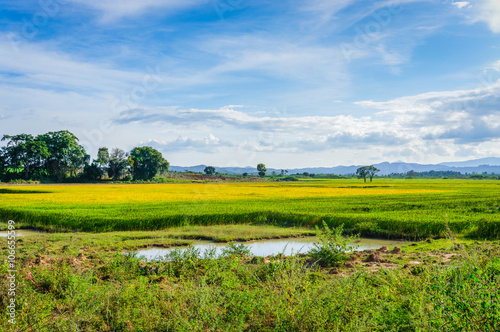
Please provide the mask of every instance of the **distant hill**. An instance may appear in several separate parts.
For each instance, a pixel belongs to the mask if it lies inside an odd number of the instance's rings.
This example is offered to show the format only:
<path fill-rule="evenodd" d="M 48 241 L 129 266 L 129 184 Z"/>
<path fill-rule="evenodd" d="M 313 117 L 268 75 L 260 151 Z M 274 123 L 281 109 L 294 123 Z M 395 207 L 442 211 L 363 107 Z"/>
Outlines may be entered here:
<path fill-rule="evenodd" d="M 500 158 L 496 158 L 492 157 L 466 161 L 435 164 L 425 164 L 398 162 L 392 163 L 384 162 L 373 165 L 381 171 L 377 174 L 386 175 L 393 173 L 405 173 L 412 170 L 416 172 L 441 171 L 453 171 L 463 173 L 475 173 L 480 174 L 484 172 L 491 173 L 500 174 Z M 315 167 L 291 169 L 285 169 L 290 174 L 303 173 L 305 172 L 319 174 L 334 174 L 345 175 L 354 174 L 358 168 L 365 165 L 352 165 L 348 166 L 320 167 Z M 220 167 L 214 166 L 219 173 L 236 174 L 241 174 L 246 173 L 255 175 L 258 173 L 256 167 Z M 197 172 L 203 172 L 207 165 L 198 165 L 194 166 L 171 166 L 169 170 L 180 172 L 188 171 Z M 281 169 L 268 168 L 268 174 L 274 171 L 279 174 Z"/>
<path fill-rule="evenodd" d="M 500 158 L 491 157 L 489 158 L 484 158 L 473 160 L 458 162 L 448 162 L 442 163 L 439 165 L 444 165 L 452 167 L 476 167 L 485 165 L 494 166 L 500 166 Z"/>

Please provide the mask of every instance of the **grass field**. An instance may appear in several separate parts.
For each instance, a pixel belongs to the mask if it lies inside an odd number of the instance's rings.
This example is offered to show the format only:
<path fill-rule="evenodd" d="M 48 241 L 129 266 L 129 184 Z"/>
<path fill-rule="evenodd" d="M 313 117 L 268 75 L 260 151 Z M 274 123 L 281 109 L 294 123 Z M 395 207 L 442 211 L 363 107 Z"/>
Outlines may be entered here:
<path fill-rule="evenodd" d="M 9 323 L 7 313 L 9 278 L 0 279 L 0 330 L 50 332 L 59 331 L 419 331 L 497 331 L 500 327 L 500 241 L 485 243 L 472 240 L 428 240 L 403 247 L 399 254 L 381 253 L 375 263 L 372 253 L 352 253 L 343 266 L 332 269 L 314 265 L 309 257 L 290 257 L 276 256 L 259 259 L 235 254 L 216 259 L 200 257 L 191 252 L 170 261 L 145 262 L 120 252 L 120 247 L 135 247 L 161 240 L 164 245 L 179 245 L 182 241 L 166 237 L 171 231 L 130 232 L 42 234 L 17 239 L 16 325 Z M 225 238 L 236 235 L 238 226 L 208 226 L 207 233 L 218 232 Z M 173 230 L 173 234 L 203 231 L 190 228 Z M 9 276 L 8 263 L 0 265 L 0 275 Z M 7 250 L 7 241 L 1 241 L 2 250 Z"/>
<path fill-rule="evenodd" d="M 400 180 L 378 179 L 372 183 L 364 183 L 359 180 L 337 180 L 303 181 L 291 183 L 236 183 L 170 184 L 104 185 L 66 185 L 6 186 L 0 187 L 0 215 L 3 220 L 14 219 L 19 225 L 52 231 L 137 231 L 156 230 L 189 225 L 262 224 L 309 227 L 319 225 L 324 221 L 331 226 L 345 225 L 346 231 L 369 236 L 409 238 L 443 237 L 446 232 L 446 222 L 454 233 L 483 238 L 500 238 L 500 181 L 450 180 Z"/>
<path fill-rule="evenodd" d="M 15 267 L 4 261 L 0 268 L 0 310 L 6 314 L 12 297 L 9 292 L 11 268 L 16 272 L 15 304 L 16 324 L 11 323 L 7 314 L 0 315 L 0 331 L 344 331 L 496 331 L 500 329 L 500 204 L 499 181 L 449 180 L 377 180 L 372 184 L 354 180 L 303 181 L 291 183 L 246 183 L 4 186 L 0 188 L 0 214 L 2 221 L 15 220 L 15 227 L 33 227 L 62 233 L 41 233 L 15 239 Z M 343 224 L 346 231 L 371 236 L 426 239 L 405 245 L 399 249 L 343 254 L 329 266 L 321 263 L 313 253 L 287 257 L 280 255 L 258 258 L 235 252 L 219 256 L 201 255 L 190 249 L 183 253 L 174 251 L 170 260 L 147 262 L 125 252 L 153 246 L 170 247 L 185 245 L 198 238 L 216 241 L 231 241 L 309 235 L 325 222 L 333 227 Z M 0 244 L 4 253 L 11 251 L 11 243 L 4 237 Z"/>

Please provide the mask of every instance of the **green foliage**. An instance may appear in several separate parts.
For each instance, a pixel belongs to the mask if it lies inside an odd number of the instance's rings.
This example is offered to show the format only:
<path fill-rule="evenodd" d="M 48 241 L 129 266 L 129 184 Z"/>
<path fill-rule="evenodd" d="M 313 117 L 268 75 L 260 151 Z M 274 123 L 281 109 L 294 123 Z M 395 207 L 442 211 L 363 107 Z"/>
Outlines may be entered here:
<path fill-rule="evenodd" d="M 83 172 L 82 174 L 82 178 L 87 181 L 91 181 L 93 182 L 99 180 L 102 176 L 104 172 L 103 171 L 100 166 L 96 163 L 93 163 L 89 165 L 88 164 L 84 166 Z"/>
<path fill-rule="evenodd" d="M 16 293 L 16 330 L 23 331 L 55 332 L 60 331 L 339 331 L 498 331 L 500 327 L 499 293 L 500 265 L 498 246 L 478 245 L 477 250 L 470 249 L 449 265 L 437 266 L 425 264 L 420 273 L 414 274 L 401 263 L 396 269 L 381 268 L 377 271 L 351 270 L 340 275 L 327 274 L 330 269 L 304 268 L 306 257 L 272 257 L 254 259 L 231 255 L 216 260 L 211 254 L 201 257 L 196 249 L 172 254 L 171 259 L 153 262 L 142 261 L 133 255 L 114 254 L 92 247 L 85 249 L 84 259 L 72 240 L 63 255 L 52 244 L 50 250 L 43 251 L 46 244 L 41 237 L 32 241 L 37 247 L 29 246 L 27 236 L 19 253 L 18 282 Z M 0 309 L 5 313 L 7 302 L 8 280 L 4 277 L 0 282 Z M 13 330 L 6 314 L 0 317 L 0 331 Z M 0 273 L 7 274 L 8 265 L 2 263 Z M 26 262 L 32 262 L 27 270 Z"/>
<path fill-rule="evenodd" d="M 169 167 L 169 163 L 162 156 L 160 152 L 150 147 L 137 147 L 133 149 L 130 153 L 130 160 L 132 165 L 132 169 L 134 180 L 148 180 L 153 178 L 159 173 L 168 172 Z"/>
<path fill-rule="evenodd" d="M 101 167 L 105 167 L 108 165 L 110 158 L 108 148 L 104 147 L 100 147 L 102 148 L 99 148 L 96 161 Z"/>
<path fill-rule="evenodd" d="M 330 229 L 327 224 L 323 221 L 323 229 L 320 229 L 316 226 L 319 242 L 314 244 L 314 248 L 310 250 L 309 255 L 311 256 L 312 260 L 322 266 L 329 267 L 334 267 L 338 266 L 346 260 L 346 252 L 354 250 L 358 247 L 352 244 L 358 236 L 343 237 L 343 224 L 337 227 Z"/>
<path fill-rule="evenodd" d="M 430 298 L 437 321 L 451 331 L 496 331 L 500 329 L 500 281 L 497 269 L 492 275 L 491 267 L 496 265 L 497 259 L 481 264 L 481 259 L 474 261 L 470 258 L 461 262 L 461 266 L 455 269 L 446 269 L 441 273 L 433 275 L 428 283 Z M 483 265 L 484 271 L 479 265 Z"/>
<path fill-rule="evenodd" d="M 364 180 L 365 183 L 366 181 L 366 177 L 369 177 L 371 183 L 375 174 L 380 171 L 380 170 L 375 167 L 372 165 L 368 166 L 361 167 L 356 170 L 356 174 L 358 177 L 359 178 L 363 178 Z"/>
<path fill-rule="evenodd" d="M 298 181 L 300 180 L 295 177 L 291 176 L 288 176 L 278 179 L 278 181 L 286 181 L 284 182 L 293 181 Z"/>
<path fill-rule="evenodd" d="M 262 163 L 259 163 L 257 166 L 257 170 L 260 177 L 264 177 L 267 171 L 267 170 L 266 166 Z"/>
<path fill-rule="evenodd" d="M 214 175 L 216 173 L 216 169 L 212 166 L 207 166 L 206 168 L 205 166 L 204 172 L 205 174 L 210 175 Z"/>
<path fill-rule="evenodd" d="M 115 181 L 120 179 L 125 173 L 129 164 L 128 161 L 128 155 L 121 149 L 116 148 L 112 150 L 112 151 L 107 160 L 108 168 L 108 176 Z M 100 152 L 102 153 L 101 158 L 105 158 L 100 161 L 105 161 L 106 157 L 105 152 Z"/>
<path fill-rule="evenodd" d="M 4 135 L 2 141 L 7 140 L 7 146 L 3 149 L 2 154 L 3 158 L 1 166 L 2 170 L 11 169 L 18 169 L 22 170 L 25 181 L 36 175 L 41 175 L 45 160 L 50 156 L 46 143 L 38 138 L 35 138 L 31 135 L 25 134 L 13 135 L 15 136 Z"/>
<path fill-rule="evenodd" d="M 235 255 L 246 256 L 250 256 L 251 252 L 250 248 L 246 245 L 242 243 L 240 243 L 230 242 L 228 245 L 222 248 L 222 252 L 221 256 L 230 256 Z"/>
<path fill-rule="evenodd" d="M 60 182 L 65 178 L 68 173 L 72 176 L 75 176 L 78 169 L 83 168 L 84 164 L 89 162 L 90 157 L 86 153 L 84 147 L 78 144 L 78 138 L 73 134 L 68 131 L 64 130 L 63 131 L 51 132 L 37 136 L 37 140 L 45 142 L 49 155 L 45 161 L 45 167 L 49 177 Z"/>

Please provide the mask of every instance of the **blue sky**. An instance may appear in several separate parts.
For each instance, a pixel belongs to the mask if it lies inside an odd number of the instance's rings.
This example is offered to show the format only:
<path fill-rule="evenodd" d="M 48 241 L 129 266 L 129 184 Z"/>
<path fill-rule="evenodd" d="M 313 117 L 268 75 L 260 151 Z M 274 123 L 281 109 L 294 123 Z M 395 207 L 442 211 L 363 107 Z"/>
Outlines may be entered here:
<path fill-rule="evenodd" d="M 254 166 L 263 161 L 268 167 L 283 168 L 374 163 L 384 161 L 431 163 L 462 160 L 500 155 L 500 0 L 444 1 L 410 0 L 364 1 L 348 0 L 272 1 L 250 0 L 121 0 L 72 0 L 0 1 L 0 134 L 39 133 L 66 129 L 76 134 L 93 157 L 101 146 L 130 150 L 133 146 L 148 145 L 156 147 L 172 165 Z"/>

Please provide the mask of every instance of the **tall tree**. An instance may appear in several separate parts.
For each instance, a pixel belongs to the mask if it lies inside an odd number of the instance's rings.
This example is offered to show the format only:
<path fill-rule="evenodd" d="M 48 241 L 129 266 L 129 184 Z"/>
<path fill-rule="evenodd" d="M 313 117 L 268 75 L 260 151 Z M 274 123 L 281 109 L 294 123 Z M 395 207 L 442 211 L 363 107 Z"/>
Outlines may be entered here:
<path fill-rule="evenodd" d="M 369 177 L 371 183 L 375 174 L 380 171 L 380 170 L 375 167 L 372 165 L 368 166 L 364 166 L 357 169 L 356 173 L 358 177 L 359 178 L 363 178 L 364 180 L 364 182 L 366 182 L 366 178 Z"/>
<path fill-rule="evenodd" d="M 366 182 L 366 178 L 368 174 L 368 172 L 367 167 L 369 166 L 363 166 L 365 167 L 361 167 L 356 170 L 356 174 L 358 177 L 359 178 L 363 178 L 364 180 L 364 182 Z"/>
<path fill-rule="evenodd" d="M 108 148 L 104 147 L 102 147 L 98 150 L 96 162 L 102 167 L 106 167 L 109 162 L 110 157 L 109 153 Z"/>
<path fill-rule="evenodd" d="M 73 175 L 86 164 L 90 161 L 90 156 L 86 154 L 84 147 L 78 144 L 78 138 L 73 134 L 68 131 L 64 130 L 63 131 L 51 132 L 37 136 L 36 139 L 45 142 L 48 149 L 49 155 L 45 163 L 45 167 L 49 176 L 58 181 L 62 181 L 66 176 L 68 172 Z"/>
<path fill-rule="evenodd" d="M 128 155 L 122 150 L 118 148 L 114 148 L 109 156 L 108 163 L 108 176 L 114 180 L 118 180 L 122 177 L 126 170 L 128 165 Z"/>
<path fill-rule="evenodd" d="M 213 175 L 217 172 L 216 171 L 215 167 L 211 166 L 207 166 L 206 168 L 205 166 L 204 172 L 208 175 Z"/>
<path fill-rule="evenodd" d="M 368 167 L 368 175 L 370 179 L 370 182 L 372 182 L 372 180 L 375 174 L 380 171 L 380 170 L 375 167 L 372 165 Z"/>
<path fill-rule="evenodd" d="M 260 177 L 264 177 L 267 171 L 267 170 L 266 166 L 263 163 L 259 163 L 257 166 L 258 173 Z"/>
<path fill-rule="evenodd" d="M 19 170 L 24 173 L 24 178 L 27 180 L 31 178 L 33 174 L 40 171 L 46 158 L 49 156 L 49 152 L 45 142 L 34 138 L 31 134 L 20 134 L 11 136 L 7 135 L 3 136 L 2 141 L 6 140 L 8 141 L 3 153 L 4 159 L 8 168 L 12 170 Z"/>
<path fill-rule="evenodd" d="M 135 180 L 148 180 L 153 178 L 159 173 L 168 172 L 169 168 L 169 164 L 167 160 L 165 160 L 160 152 L 150 147 L 144 146 L 146 147 L 137 147 L 133 149 L 130 153 L 130 158 L 132 166 L 133 172 L 133 176 Z"/>

